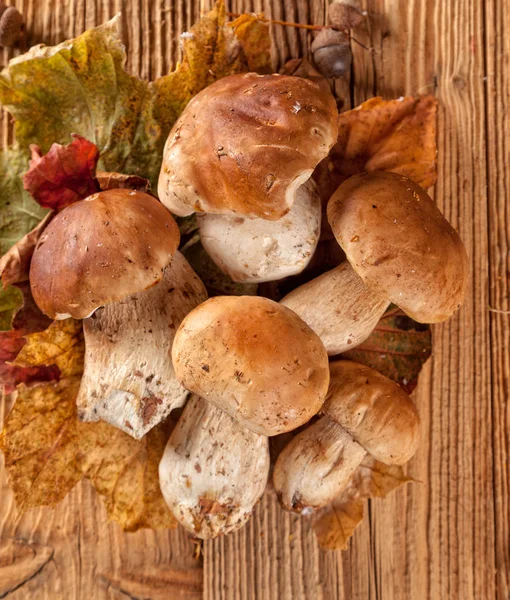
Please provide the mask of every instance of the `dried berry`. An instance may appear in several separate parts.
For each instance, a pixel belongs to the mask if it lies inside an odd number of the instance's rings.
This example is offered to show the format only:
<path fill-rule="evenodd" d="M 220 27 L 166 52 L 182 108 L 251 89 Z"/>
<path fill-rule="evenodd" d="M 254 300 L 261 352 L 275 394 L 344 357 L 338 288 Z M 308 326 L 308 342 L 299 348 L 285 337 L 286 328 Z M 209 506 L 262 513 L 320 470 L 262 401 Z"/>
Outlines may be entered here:
<path fill-rule="evenodd" d="M 0 46 L 5 47 L 13 46 L 21 38 L 23 26 L 23 18 L 19 11 L 14 6 L 7 7 L 2 3 L 0 6 Z"/>
<path fill-rule="evenodd" d="M 357 27 L 363 21 L 363 14 L 360 9 L 356 0 L 346 0 L 339 2 L 335 2 L 329 6 L 328 14 L 330 22 L 335 28 L 343 31 Z"/>
<path fill-rule="evenodd" d="M 333 78 L 345 77 L 350 71 L 352 57 L 348 35 L 344 32 L 331 29 L 325 29 L 320 32 L 313 42 L 311 46 L 314 61 L 317 68 L 324 77 Z"/>

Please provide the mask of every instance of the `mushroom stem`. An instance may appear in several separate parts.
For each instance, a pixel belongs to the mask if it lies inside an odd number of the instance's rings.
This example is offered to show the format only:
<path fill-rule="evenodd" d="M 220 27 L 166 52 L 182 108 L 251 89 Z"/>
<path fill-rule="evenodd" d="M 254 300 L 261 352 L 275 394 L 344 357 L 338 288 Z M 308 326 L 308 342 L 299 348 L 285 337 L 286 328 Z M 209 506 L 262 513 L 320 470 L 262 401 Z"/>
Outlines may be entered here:
<path fill-rule="evenodd" d="M 279 456 L 275 466 L 273 482 L 283 508 L 290 511 L 299 512 L 317 509 L 329 503 L 345 489 L 354 473 L 366 454 L 366 450 L 354 440 L 343 427 L 325 415 L 291 440 Z"/>
<path fill-rule="evenodd" d="M 276 280 L 301 273 L 311 260 L 319 241 L 321 220 L 321 205 L 316 186 L 310 178 L 296 193 L 296 200 L 287 214 L 277 221 L 269 221 L 260 218 L 248 219 L 241 216 L 208 214 L 197 215 L 201 242 L 206 251 L 219 268 L 236 282 L 264 282 Z"/>
<path fill-rule="evenodd" d="M 223 411 L 196 395 L 192 395 L 170 437 L 159 467 L 160 487 L 165 500 L 179 522 L 200 539 L 208 539 L 233 532 L 243 526 L 248 519 L 255 505 L 264 492 L 269 472 L 269 455 L 268 438 L 251 432 Z"/>
<path fill-rule="evenodd" d="M 368 338 L 389 305 L 389 301 L 381 297 L 366 286 L 346 260 L 339 266 L 294 290 L 282 299 L 281 303 L 295 312 L 317 333 L 330 356 L 345 352 L 359 345 Z"/>
<path fill-rule="evenodd" d="M 183 405 L 188 393 L 176 378 L 170 357 L 175 333 L 183 318 L 196 306 L 208 298 L 203 284 L 182 255 L 178 251 L 166 269 L 160 283 L 150 289 L 128 296 L 122 300 L 113 302 L 98 310 L 90 317 L 84 320 L 85 346 L 85 369 L 77 401 L 80 419 L 84 421 L 105 420 L 138 440 L 163 419 L 174 409 Z"/>

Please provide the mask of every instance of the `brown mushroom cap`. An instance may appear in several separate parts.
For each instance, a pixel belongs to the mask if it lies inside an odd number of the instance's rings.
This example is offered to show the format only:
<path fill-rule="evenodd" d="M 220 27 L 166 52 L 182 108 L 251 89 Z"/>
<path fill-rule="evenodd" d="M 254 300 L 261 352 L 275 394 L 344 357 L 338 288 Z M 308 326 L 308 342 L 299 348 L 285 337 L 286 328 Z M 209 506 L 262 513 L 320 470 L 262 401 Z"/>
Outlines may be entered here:
<path fill-rule="evenodd" d="M 319 411 L 326 395 L 329 381 L 329 368 L 326 350 L 318 337 L 294 312 L 268 299 L 248 296 L 238 297 L 223 296 L 209 299 L 187 315 L 176 333 L 172 350 L 172 358 L 177 378 L 189 390 L 207 399 L 254 432 L 269 436 L 292 430 L 303 424 Z"/>
<path fill-rule="evenodd" d="M 417 409 L 406 392 L 397 384 L 371 368 L 349 361 L 340 360 L 330 364 L 331 377 L 328 395 L 323 407 L 323 412 L 349 432 L 354 439 L 369 453 L 378 460 L 386 464 L 405 464 L 415 453 L 419 444 L 420 432 L 420 419 Z"/>
<path fill-rule="evenodd" d="M 432 323 L 446 320 L 460 307 L 466 291 L 468 280 L 468 260 L 465 248 L 458 234 L 444 217 L 428 194 L 412 180 L 404 176 L 387 172 L 372 172 L 353 176 L 340 185 L 329 201 L 328 208 L 328 218 L 334 233 L 352 266 L 365 283 L 377 293 L 395 303 L 410 316 L 419 322 Z"/>
<path fill-rule="evenodd" d="M 170 263 L 179 243 L 179 230 L 170 213 L 154 198 L 146 194 L 126 189 L 113 189 L 90 196 L 85 200 L 74 203 L 55 216 L 42 235 L 33 254 L 30 271 L 30 280 L 33 297 L 42 312 L 54 319 L 72 317 L 81 319 L 90 315 L 99 307 L 150 287 L 161 281 L 165 267 Z"/>
<path fill-rule="evenodd" d="M 195 211 L 222 214 L 233 213 L 253 218 L 257 217 L 269 220 L 277 220 L 287 213 L 293 203 L 296 190 L 310 177 L 315 166 L 327 155 L 337 138 L 337 110 L 335 101 L 330 91 L 307 79 L 282 75 L 260 75 L 249 73 L 225 77 L 209 86 L 192 99 L 171 131 L 165 149 L 158 190 L 162 203 L 175 214 L 185 216 Z"/>

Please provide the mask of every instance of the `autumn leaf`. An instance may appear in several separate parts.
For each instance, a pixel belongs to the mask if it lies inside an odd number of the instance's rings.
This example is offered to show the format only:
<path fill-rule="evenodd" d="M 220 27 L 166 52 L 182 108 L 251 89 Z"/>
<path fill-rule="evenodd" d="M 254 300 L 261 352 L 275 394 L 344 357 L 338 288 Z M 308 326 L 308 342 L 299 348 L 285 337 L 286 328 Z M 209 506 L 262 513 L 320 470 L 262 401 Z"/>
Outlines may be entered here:
<path fill-rule="evenodd" d="M 96 175 L 97 180 L 101 190 L 120 189 L 131 189 L 146 193 L 150 193 L 151 189 L 151 185 L 148 180 L 142 177 L 134 175 L 127 175 L 118 173 L 98 171 Z"/>
<path fill-rule="evenodd" d="M 1 294 L 0 298 L 11 298 L 11 306 L 7 305 L 2 315 L 3 325 L 6 330 L 0 332 L 0 393 L 12 393 L 18 384 L 23 383 L 27 385 L 35 383 L 59 380 L 60 372 L 57 366 L 31 366 L 23 367 L 12 363 L 27 341 L 24 337 L 32 332 L 44 330 L 51 322 L 46 316 L 42 314 L 36 306 L 30 293 L 29 285 L 25 283 L 17 287 L 10 287 Z"/>
<path fill-rule="evenodd" d="M 406 175 L 426 189 L 435 183 L 437 176 L 436 117 L 437 109 L 437 100 L 431 96 L 423 97 L 407 97 L 394 100 L 384 100 L 378 97 L 370 99 L 354 109 L 340 114 L 338 119 L 339 129 L 338 141 L 326 159 L 320 163 L 314 174 L 323 201 L 327 201 L 339 185 L 350 176 L 365 171 L 381 170 L 390 171 Z"/>
<path fill-rule="evenodd" d="M 13 245 L 36 226 L 44 217 L 47 211 L 38 205 L 23 188 L 21 177 L 28 168 L 28 158 L 26 152 L 17 147 L 0 151 L 0 256 L 5 254 Z"/>
<path fill-rule="evenodd" d="M 15 128 L 16 139 L 22 148 L 36 143 L 46 153 L 53 143 L 66 143 L 74 131 L 99 147 L 101 158 L 98 168 L 107 171 L 138 175 L 149 179 L 155 190 L 162 157 L 163 147 L 171 127 L 190 99 L 202 89 L 220 77 L 249 70 L 249 60 L 245 53 L 257 51 L 247 41 L 254 31 L 246 24 L 238 28 L 227 26 L 223 1 L 219 2 L 213 10 L 202 18 L 183 39 L 183 59 L 176 71 L 149 83 L 125 72 L 126 53 L 118 32 L 119 16 L 101 26 L 91 29 L 74 39 L 53 47 L 37 46 L 24 55 L 12 60 L 0 76 L 0 101 L 16 119 Z"/>
<path fill-rule="evenodd" d="M 249 71 L 264 74 L 268 74 L 273 72 L 271 61 L 271 41 L 269 33 L 269 24 L 260 19 L 261 15 L 255 15 L 252 13 L 244 13 L 227 25 L 233 28 L 235 36 L 240 42 L 248 63 L 248 67 Z"/>
<path fill-rule="evenodd" d="M 342 354 L 342 357 L 371 367 L 398 383 L 410 394 L 417 385 L 417 378 L 423 365 L 431 355 L 432 345 L 432 337 L 429 325 L 417 323 L 395 306 L 390 306 L 366 341 L 352 350 Z"/>
<path fill-rule="evenodd" d="M 32 155 L 29 165 L 29 169 L 23 178 L 24 187 L 38 203 L 40 206 L 58 211 L 75 202 L 86 198 L 96 192 L 100 191 L 95 175 L 96 166 L 99 158 L 99 152 L 96 146 L 81 136 L 73 134 L 73 141 L 67 145 L 53 144 L 47 154 L 43 156 L 39 147 L 35 145 L 30 146 Z"/>
<path fill-rule="evenodd" d="M 13 285 L 5 289 L 5 293 L 0 295 L 0 331 L 7 331 L 11 329 L 14 316 L 19 310 L 23 303 L 23 295 L 21 290 Z"/>
<path fill-rule="evenodd" d="M 363 518 L 363 511 L 364 503 L 367 498 L 384 497 L 399 486 L 412 480 L 404 474 L 403 467 L 399 466 L 388 466 L 367 455 L 355 473 L 347 489 L 329 505 L 315 514 L 313 518 L 313 526 L 321 547 L 328 550 L 342 550 L 347 548 L 348 541 Z"/>
<path fill-rule="evenodd" d="M 161 495 L 157 470 L 169 434 L 168 423 L 156 427 L 139 442 L 105 422 L 83 423 L 78 420 L 76 402 L 83 365 L 84 346 L 81 322 L 69 319 L 55 322 L 43 332 L 27 336 L 27 342 L 15 362 L 27 368 L 37 368 L 43 365 L 58 365 L 62 379 L 57 383 L 48 383 L 29 388 L 25 386 L 19 387 L 15 405 L 7 418 L 4 430 L 0 438 L 0 448 L 4 453 L 10 483 L 19 509 L 23 511 L 34 506 L 53 505 L 63 499 L 79 480 L 87 476 L 104 499 L 109 515 L 126 530 L 133 531 L 142 527 L 172 527 L 176 524 Z"/>

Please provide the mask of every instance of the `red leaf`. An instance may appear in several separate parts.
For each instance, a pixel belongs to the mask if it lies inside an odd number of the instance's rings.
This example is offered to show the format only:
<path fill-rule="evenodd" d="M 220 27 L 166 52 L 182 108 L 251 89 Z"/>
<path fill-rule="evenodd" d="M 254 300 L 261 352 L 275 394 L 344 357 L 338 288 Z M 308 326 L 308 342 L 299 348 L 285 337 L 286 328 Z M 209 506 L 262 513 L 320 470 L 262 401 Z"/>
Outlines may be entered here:
<path fill-rule="evenodd" d="M 410 394 L 416 386 L 418 374 L 431 353 L 432 345 L 430 326 L 415 322 L 396 307 L 391 306 L 382 318 L 368 339 L 354 349 L 342 354 L 343 357 L 373 368 L 398 383 Z"/>
<path fill-rule="evenodd" d="M 31 145 L 32 156 L 29 169 L 23 179 L 25 188 L 41 206 L 58 211 L 79 200 L 83 199 L 100 190 L 98 183 L 95 177 L 95 172 L 99 156 L 99 150 L 94 144 L 80 136 L 73 134 L 74 141 L 67 145 L 53 144 L 47 154 L 43 157 L 38 146 Z"/>
<path fill-rule="evenodd" d="M 8 364 L 14 360 L 26 342 L 24 336 L 33 333 L 45 330 L 51 324 L 51 320 L 41 313 L 33 301 L 28 283 L 24 283 L 17 286 L 23 291 L 23 305 L 13 318 L 12 330 L 0 332 L 0 391 L 7 394 L 13 392 L 18 384 L 23 383 L 27 384 L 54 381 L 58 381 L 60 377 L 60 370 L 56 365 L 46 366 L 24 367 Z"/>

